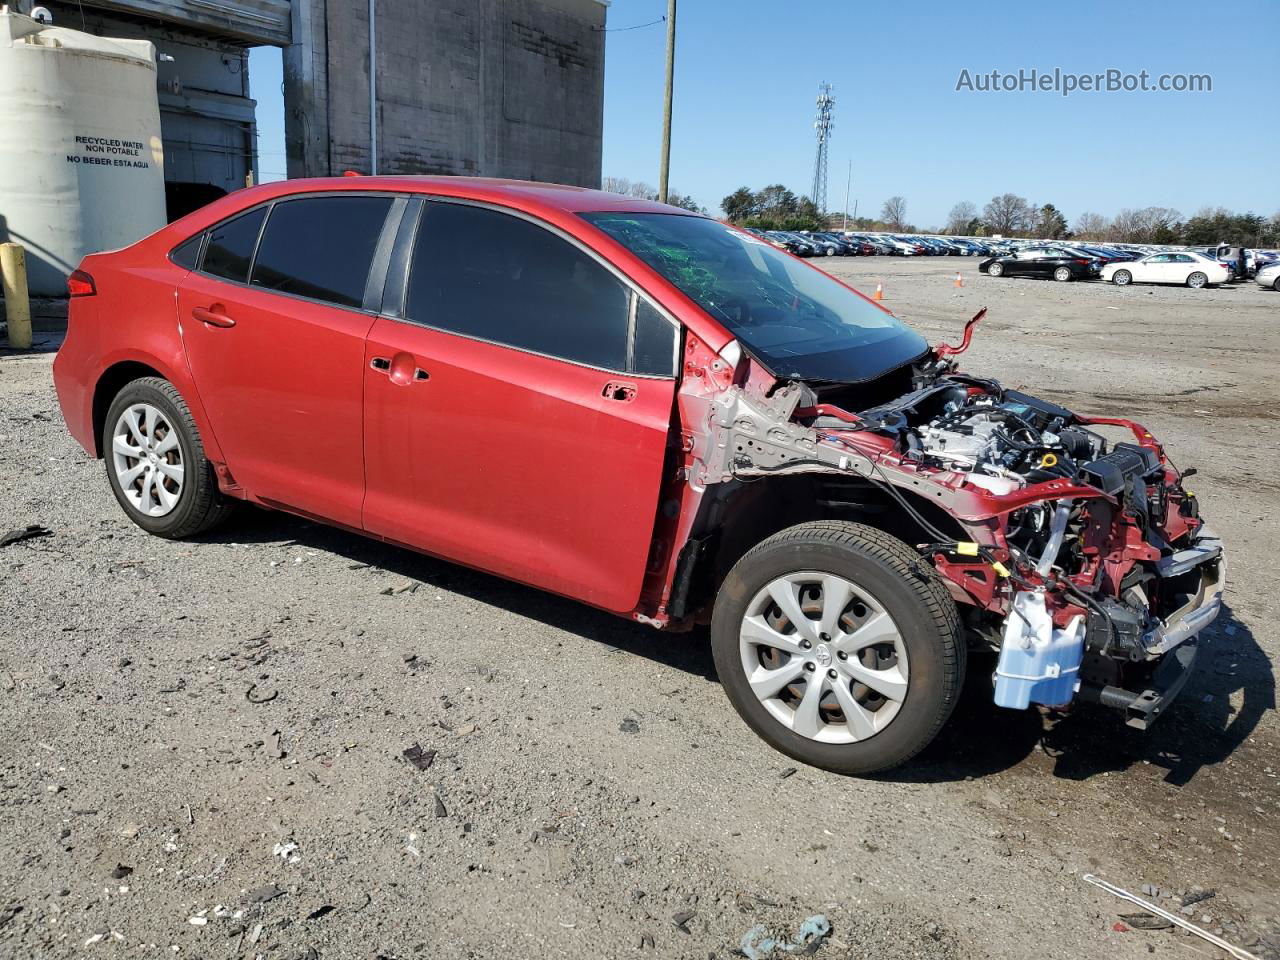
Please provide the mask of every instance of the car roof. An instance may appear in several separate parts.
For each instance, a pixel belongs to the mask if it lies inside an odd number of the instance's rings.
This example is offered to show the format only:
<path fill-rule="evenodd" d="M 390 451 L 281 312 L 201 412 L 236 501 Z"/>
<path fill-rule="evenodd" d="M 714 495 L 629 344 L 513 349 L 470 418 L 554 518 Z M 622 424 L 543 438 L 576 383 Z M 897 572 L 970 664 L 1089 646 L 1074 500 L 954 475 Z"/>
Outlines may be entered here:
<path fill-rule="evenodd" d="M 307 178 L 277 181 L 233 192 L 171 225 L 177 227 L 187 219 L 212 222 L 258 203 L 281 197 L 317 192 L 321 193 L 375 191 L 423 194 L 489 202 L 545 216 L 551 220 L 588 212 L 659 213 L 693 216 L 704 215 L 658 202 L 577 186 L 505 179 L 443 176 L 375 176 L 350 175 L 341 177 Z"/>

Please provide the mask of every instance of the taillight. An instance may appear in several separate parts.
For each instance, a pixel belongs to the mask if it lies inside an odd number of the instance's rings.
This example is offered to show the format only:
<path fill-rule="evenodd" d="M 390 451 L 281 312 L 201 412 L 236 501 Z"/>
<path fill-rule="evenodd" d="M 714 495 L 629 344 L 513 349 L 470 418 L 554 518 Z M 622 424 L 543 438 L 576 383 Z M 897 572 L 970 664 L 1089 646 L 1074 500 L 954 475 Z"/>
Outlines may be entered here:
<path fill-rule="evenodd" d="M 84 271 L 77 269 L 70 274 L 67 281 L 68 295 L 73 298 L 96 295 L 96 287 L 92 276 Z"/>

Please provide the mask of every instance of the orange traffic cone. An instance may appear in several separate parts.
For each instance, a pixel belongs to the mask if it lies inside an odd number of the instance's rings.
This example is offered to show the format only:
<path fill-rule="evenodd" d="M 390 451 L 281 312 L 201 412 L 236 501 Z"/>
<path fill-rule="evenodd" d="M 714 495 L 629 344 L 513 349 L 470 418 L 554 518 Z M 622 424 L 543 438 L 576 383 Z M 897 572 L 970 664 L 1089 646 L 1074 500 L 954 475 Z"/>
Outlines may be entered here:
<path fill-rule="evenodd" d="M 883 287 L 882 282 L 878 282 L 876 289 L 874 293 L 874 299 L 878 301 L 882 301 L 884 299 L 883 294 Z"/>
<path fill-rule="evenodd" d="M 958 270 L 955 277 L 954 286 L 960 288 L 964 286 L 963 278 L 961 274 Z"/>

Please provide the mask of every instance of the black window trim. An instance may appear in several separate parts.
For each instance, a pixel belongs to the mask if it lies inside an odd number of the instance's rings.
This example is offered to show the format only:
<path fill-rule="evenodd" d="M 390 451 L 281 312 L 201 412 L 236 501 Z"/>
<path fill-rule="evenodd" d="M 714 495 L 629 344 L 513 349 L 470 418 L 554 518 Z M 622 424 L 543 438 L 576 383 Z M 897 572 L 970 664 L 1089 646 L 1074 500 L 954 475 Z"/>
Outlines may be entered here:
<path fill-rule="evenodd" d="M 557 226 L 523 211 L 498 204 L 466 198 L 423 193 L 415 195 L 423 200 L 411 232 L 397 240 L 403 246 L 394 258 L 400 268 L 397 314 L 384 313 L 389 319 L 478 342 L 485 343 L 534 356 L 538 356 L 588 369 L 645 380 L 678 380 L 683 342 L 681 324 L 621 270 L 583 242 Z M 443 202 L 489 210 L 523 220 L 543 229 L 565 241 L 603 267 L 618 280 L 628 292 L 628 333 L 625 370 L 600 366 L 439 327 L 406 316 L 413 250 L 417 235 L 417 223 L 430 202 Z M 673 327 L 672 373 L 667 374 L 648 374 L 634 371 L 635 317 L 638 304 L 638 298 L 642 298 Z M 410 218 L 402 221 L 402 229 Z"/>
<path fill-rule="evenodd" d="M 201 244 L 195 267 L 189 271 L 221 283 L 256 290 L 267 294 L 388 319 L 524 353 L 603 372 L 650 380 L 678 380 L 683 346 L 682 323 L 619 268 L 576 237 L 553 224 L 519 210 L 491 202 L 419 192 L 349 189 L 336 191 L 308 191 L 272 198 L 239 211 L 201 230 Z M 486 209 L 524 220 L 553 234 L 597 262 L 622 283 L 628 292 L 628 324 L 625 371 L 599 366 L 438 327 L 406 316 L 412 257 L 419 221 L 429 202 L 444 202 Z M 265 228 L 276 203 L 313 197 L 347 197 L 355 195 L 392 197 L 393 201 L 376 246 L 363 305 L 356 307 L 252 285 L 252 277 Z M 261 209 L 266 210 L 254 244 L 246 281 L 233 280 L 205 272 L 203 262 L 212 230 Z M 633 371 L 638 300 L 642 298 L 673 327 L 673 342 L 671 374 L 652 374 Z M 186 237 L 169 250 L 168 257 L 192 238 Z"/>
<path fill-rule="evenodd" d="M 205 228 L 201 233 L 202 239 L 195 269 L 188 271 L 218 282 L 290 299 L 370 316 L 381 315 L 381 279 L 375 284 L 374 277 L 386 278 L 395 250 L 394 244 L 399 243 L 398 232 L 407 204 L 412 195 L 390 190 L 367 190 L 349 189 L 334 191 L 306 191 L 273 198 L 243 209 Z M 358 307 L 251 284 L 253 272 L 264 233 L 274 207 L 279 203 L 310 198 L 347 197 L 387 197 L 392 199 L 375 247 L 366 284 L 363 303 Z M 260 210 L 266 210 L 254 244 L 245 281 L 234 280 L 206 272 L 204 268 L 204 258 L 211 233 L 221 226 Z M 188 237 L 169 250 L 169 257 L 192 238 Z"/>

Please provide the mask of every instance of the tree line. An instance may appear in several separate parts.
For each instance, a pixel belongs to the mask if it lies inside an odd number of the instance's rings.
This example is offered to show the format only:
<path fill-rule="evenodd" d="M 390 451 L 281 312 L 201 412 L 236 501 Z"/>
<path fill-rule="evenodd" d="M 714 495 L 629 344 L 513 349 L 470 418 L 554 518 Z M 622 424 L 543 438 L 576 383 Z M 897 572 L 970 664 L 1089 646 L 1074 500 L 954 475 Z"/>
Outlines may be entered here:
<path fill-rule="evenodd" d="M 1081 213 L 1071 224 L 1052 203 L 1037 205 L 1011 192 L 991 198 L 980 213 L 974 204 L 966 201 L 958 203 L 951 210 L 943 233 L 966 236 L 1025 236 L 1040 239 L 1068 239 L 1146 244 L 1206 246 L 1222 242 L 1238 245 L 1270 247 L 1280 245 L 1280 212 L 1267 219 L 1254 213 L 1234 213 L 1221 207 L 1205 208 L 1187 219 L 1176 209 L 1162 207 L 1126 208 L 1109 218 L 1094 212 Z"/>
<path fill-rule="evenodd" d="M 1110 218 L 1093 212 L 1082 213 L 1071 223 L 1053 203 L 1034 203 L 1011 192 L 995 196 L 980 209 L 968 200 L 954 204 L 943 229 L 928 232 L 960 236 L 1019 236 L 1045 239 L 1206 246 L 1222 242 L 1264 247 L 1280 247 L 1280 211 L 1268 218 L 1252 213 L 1234 213 L 1221 207 L 1205 208 L 1186 218 L 1177 210 L 1163 207 L 1125 208 Z M 738 225 L 767 230 L 829 230 L 846 221 L 845 214 L 818 211 L 810 199 L 799 195 L 780 183 L 754 191 L 743 185 L 721 200 L 721 209 L 726 219 Z M 879 217 L 846 218 L 850 229 L 912 233 L 920 232 L 907 218 L 907 200 L 901 196 L 892 196 L 883 203 Z M 657 199 L 657 190 L 646 183 L 610 177 L 604 179 L 604 190 L 630 196 Z M 707 212 L 690 197 L 671 191 L 667 203 L 697 212 Z"/>

